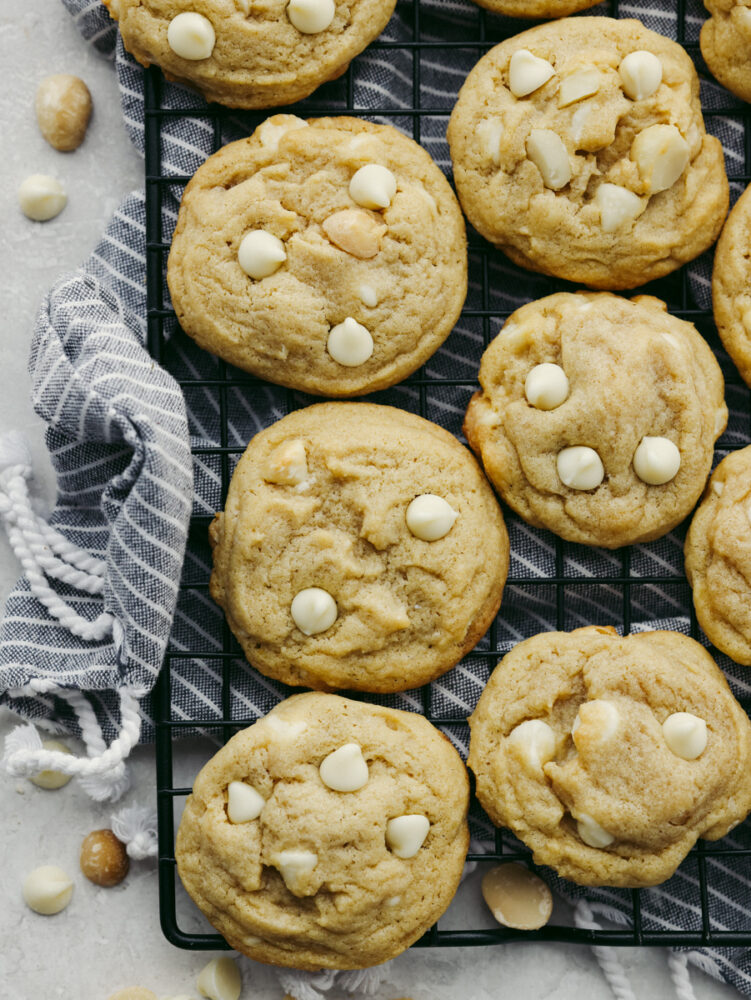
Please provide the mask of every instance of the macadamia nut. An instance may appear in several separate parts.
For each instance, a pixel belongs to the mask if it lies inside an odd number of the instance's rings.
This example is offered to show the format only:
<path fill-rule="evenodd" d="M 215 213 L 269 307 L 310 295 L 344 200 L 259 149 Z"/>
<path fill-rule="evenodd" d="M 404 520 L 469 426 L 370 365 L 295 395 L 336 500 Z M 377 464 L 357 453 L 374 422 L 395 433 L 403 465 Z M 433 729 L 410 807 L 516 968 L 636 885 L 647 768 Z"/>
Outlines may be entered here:
<path fill-rule="evenodd" d="M 80 866 L 83 873 L 94 884 L 104 887 L 112 887 L 123 881 L 129 869 L 129 860 L 125 846 L 110 829 L 100 829 L 88 834 L 83 840 L 80 853 Z"/>
<path fill-rule="evenodd" d="M 35 108 L 38 125 L 43 136 L 52 147 L 60 151 L 72 151 L 78 148 L 84 139 L 92 111 L 91 95 L 85 83 L 79 77 L 68 74 L 55 74 L 42 79 L 36 91 Z"/>

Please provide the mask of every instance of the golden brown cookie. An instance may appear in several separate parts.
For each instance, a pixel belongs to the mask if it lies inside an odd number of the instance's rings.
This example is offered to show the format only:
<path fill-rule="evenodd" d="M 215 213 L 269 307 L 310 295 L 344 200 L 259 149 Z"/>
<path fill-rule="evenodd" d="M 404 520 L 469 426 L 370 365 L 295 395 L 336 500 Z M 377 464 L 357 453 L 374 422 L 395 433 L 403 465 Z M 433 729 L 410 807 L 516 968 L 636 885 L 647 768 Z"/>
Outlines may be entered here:
<path fill-rule="evenodd" d="M 727 424 L 723 377 L 711 350 L 692 324 L 669 315 L 663 302 L 647 295 L 630 300 L 607 293 L 558 293 L 525 305 L 513 313 L 483 356 L 479 376 L 482 391 L 471 398 L 463 426 L 468 440 L 501 497 L 529 523 L 551 530 L 567 540 L 610 548 L 651 540 L 668 532 L 688 515 L 702 492 L 711 468 L 714 443 Z"/>
<path fill-rule="evenodd" d="M 425 362 L 451 332 L 464 302 L 467 285 L 466 237 L 459 204 L 443 174 L 425 150 L 393 128 L 350 118 L 304 120 L 281 114 L 266 121 L 249 138 L 227 145 L 199 168 L 185 191 L 168 261 L 168 281 L 174 307 L 183 329 L 202 347 L 261 378 L 316 394 L 345 397 L 392 386 Z"/>
<path fill-rule="evenodd" d="M 747 188 L 728 216 L 715 252 L 712 280 L 712 294 L 714 315 L 718 330 L 724 346 L 745 382 L 751 386 L 751 263 L 749 259 L 749 247 L 751 243 L 751 188 Z"/>
<path fill-rule="evenodd" d="M 533 850 L 535 863 L 552 866 L 560 875 L 584 885 L 653 886 L 669 878 L 699 837 L 716 841 L 744 818 L 751 808 L 751 724 L 709 654 L 697 642 L 679 633 L 656 631 L 621 638 L 610 628 L 587 627 L 568 633 L 544 633 L 519 643 L 497 666 L 470 720 L 471 740 L 468 764 L 477 777 L 477 796 L 495 824 L 508 827 Z"/>
<path fill-rule="evenodd" d="M 724 458 L 714 471 L 702 501 L 692 520 L 685 544 L 686 573 L 693 590 L 693 599 L 699 624 L 714 645 L 740 664 L 751 665 L 751 445 Z"/>
<path fill-rule="evenodd" d="M 217 514 L 210 530 L 215 559 L 210 589 L 251 664 L 265 674 L 290 684 L 326 689 L 342 688 L 386 692 L 416 687 L 444 673 L 478 642 L 497 613 L 508 568 L 508 538 L 496 499 L 471 454 L 446 430 L 404 410 L 364 403 L 325 403 L 293 412 L 253 438 L 234 472 L 223 514 Z"/>
<path fill-rule="evenodd" d="M 508 16 L 526 19 L 547 19 L 563 17 L 596 4 L 598 0 L 474 0 L 481 6 L 496 13 Z"/>
<path fill-rule="evenodd" d="M 579 16 L 535 27 L 497 45 L 479 61 L 464 83 L 449 123 L 448 136 L 458 194 L 467 217 L 483 236 L 523 267 L 603 289 L 631 288 L 668 273 L 705 250 L 716 239 L 728 208 L 728 187 L 720 141 L 706 134 L 699 101 L 699 81 L 692 61 L 680 45 L 644 27 L 639 21 Z"/>
<path fill-rule="evenodd" d="M 102 0 L 118 23 L 124 46 L 143 66 L 159 65 L 168 79 L 197 88 L 207 100 L 238 108 L 268 108 L 291 103 L 307 96 L 321 84 L 345 73 L 350 61 L 381 33 L 392 15 L 396 0 L 266 0 L 262 5 L 248 0 Z"/>
<path fill-rule="evenodd" d="M 700 35 L 701 51 L 709 69 L 719 82 L 745 101 L 751 101 L 751 9 L 748 3 L 737 3 L 732 0 L 704 0 L 704 4 L 711 17 L 703 24 Z"/>
<path fill-rule="evenodd" d="M 310 970 L 363 968 L 383 962 L 402 952 L 433 924 L 448 906 L 458 886 L 469 841 L 466 819 L 469 789 L 465 766 L 447 739 L 420 715 L 310 692 L 289 698 L 251 727 L 240 732 L 202 768 L 187 802 L 177 837 L 176 858 L 183 885 L 206 916 L 234 948 L 262 962 Z"/>

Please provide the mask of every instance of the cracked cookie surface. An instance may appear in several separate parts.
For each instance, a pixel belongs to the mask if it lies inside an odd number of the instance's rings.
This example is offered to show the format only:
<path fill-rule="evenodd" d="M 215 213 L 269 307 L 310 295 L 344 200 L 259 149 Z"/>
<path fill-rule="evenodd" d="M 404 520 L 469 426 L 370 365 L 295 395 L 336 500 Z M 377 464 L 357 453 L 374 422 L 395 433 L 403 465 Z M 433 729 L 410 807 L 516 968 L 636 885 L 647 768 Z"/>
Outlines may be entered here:
<path fill-rule="evenodd" d="M 458 886 L 469 842 L 466 819 L 469 789 L 466 768 L 448 740 L 420 715 L 312 692 L 288 698 L 251 727 L 235 735 L 200 771 L 187 802 L 177 837 L 176 855 L 179 874 L 188 893 L 234 949 L 263 962 L 303 969 L 367 967 L 388 960 L 408 947 L 444 912 Z M 337 791 L 325 783 L 333 779 L 321 763 L 345 746 L 358 747 L 365 781 L 355 791 Z M 231 784 L 237 782 L 256 791 L 258 815 L 232 823 Z M 420 834 L 408 845 L 393 842 L 393 819 L 421 816 Z"/>
<path fill-rule="evenodd" d="M 699 837 L 715 841 L 744 819 L 751 808 L 751 725 L 712 658 L 696 641 L 675 632 L 660 631 L 620 637 L 611 628 L 587 627 L 570 633 L 544 633 L 519 643 L 496 667 L 470 720 L 471 740 L 468 764 L 477 777 L 477 796 L 495 824 L 508 827 L 533 850 L 535 863 L 553 866 L 559 874 L 582 885 L 651 886 L 668 879 Z M 676 738 L 676 728 L 687 722 L 694 742 Z"/>
<path fill-rule="evenodd" d="M 470 452 L 444 429 L 406 411 L 372 404 L 332 402 L 297 410 L 254 437 L 233 474 L 224 512 L 217 515 L 210 531 L 215 557 L 210 589 L 251 664 L 263 673 L 287 683 L 323 689 L 343 688 L 387 692 L 415 687 L 447 671 L 478 642 L 497 613 L 508 568 L 508 538 L 496 498 Z M 406 521 L 413 500 L 426 495 L 449 507 L 448 520 L 442 525 L 428 513 L 428 523 L 445 532 L 433 541 L 416 536 Z M 302 593 L 311 600 L 299 612 L 293 605 Z"/>
<path fill-rule="evenodd" d="M 478 379 L 483 390 L 471 399 L 463 425 L 469 444 L 481 459 L 488 477 L 505 501 L 529 523 L 547 528 L 570 541 L 612 548 L 660 537 L 688 515 L 703 489 L 711 468 L 714 443 L 728 423 L 722 374 L 712 352 L 693 325 L 668 314 L 662 301 L 645 295 L 631 300 L 607 293 L 558 293 L 525 305 L 512 314 L 483 356 Z M 565 450 L 583 449 L 601 461 L 599 482 L 566 482 L 560 460 Z M 554 406 L 534 400 L 527 378 L 539 367 L 555 366 L 565 385 Z M 650 448 L 660 443 L 677 458 L 678 468 L 671 477 L 651 475 L 639 465 L 637 454 L 645 441 Z"/>
<path fill-rule="evenodd" d="M 269 119 L 248 138 L 224 147 L 199 168 L 184 193 L 168 263 L 168 279 L 173 305 L 183 329 L 203 348 L 264 379 L 315 394 L 347 397 L 394 385 L 428 359 L 451 332 L 464 302 L 467 284 L 466 240 L 461 210 L 448 182 L 424 149 L 392 128 L 350 118 L 304 120 L 283 114 Z M 266 232 L 281 250 L 272 272 L 256 281 L 240 267 L 239 250 L 249 232 Z M 371 355 L 335 361 L 330 340 L 332 330 L 352 325 L 353 336 L 370 337 Z M 380 167 L 364 187 L 389 204 L 376 209 L 352 182 L 357 173 Z M 395 190 L 387 189 L 390 174 Z"/>
<path fill-rule="evenodd" d="M 148 0 L 103 0 L 113 18 L 118 21 L 124 47 L 144 66 L 159 65 L 167 78 L 199 89 L 207 100 L 238 108 L 263 108 L 292 103 L 307 96 L 319 85 L 342 74 L 353 57 L 362 51 L 385 27 L 395 7 L 395 0 L 336 0 L 332 22 L 321 31 L 306 33 L 298 30 L 287 15 L 288 0 L 264 0 L 263 4 L 241 0 Z M 168 39 L 170 24 L 175 17 L 186 12 L 196 12 L 211 23 L 215 39 L 213 47 L 206 58 L 185 58 L 173 50 Z"/>
<path fill-rule="evenodd" d="M 700 37 L 701 52 L 710 71 L 720 83 L 745 101 L 751 101 L 751 5 L 747 3 L 737 3 L 732 0 L 704 0 L 704 5 L 711 16 L 702 26 Z"/>
<path fill-rule="evenodd" d="M 479 61 L 462 87 L 447 130 L 458 195 L 468 218 L 483 236 L 523 267 L 604 289 L 631 288 L 665 274 L 697 256 L 716 239 L 728 208 L 728 187 L 720 141 L 706 134 L 699 104 L 699 81 L 692 62 L 681 46 L 649 30 L 635 20 L 577 17 L 535 27 L 499 44 Z"/>
<path fill-rule="evenodd" d="M 712 279 L 712 302 L 715 321 L 723 344 L 746 384 L 751 385 L 751 263 L 749 259 L 751 243 L 751 189 L 747 189 L 733 207 L 727 219 L 715 251 Z"/>

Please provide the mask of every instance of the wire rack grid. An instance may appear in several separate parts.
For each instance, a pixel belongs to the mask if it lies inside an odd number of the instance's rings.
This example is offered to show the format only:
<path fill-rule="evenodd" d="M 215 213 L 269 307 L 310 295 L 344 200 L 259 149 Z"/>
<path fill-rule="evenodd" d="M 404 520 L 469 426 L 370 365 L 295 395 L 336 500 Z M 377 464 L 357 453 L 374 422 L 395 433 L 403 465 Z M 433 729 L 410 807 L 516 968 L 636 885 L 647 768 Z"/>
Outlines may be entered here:
<path fill-rule="evenodd" d="M 221 627 L 220 650 L 189 649 L 170 643 L 155 695 L 159 845 L 160 915 L 165 936 L 175 945 L 191 949 L 218 949 L 228 947 L 219 934 L 188 931 L 180 928 L 176 902 L 177 879 L 174 854 L 175 804 L 191 792 L 174 781 L 173 739 L 191 731 L 217 734 L 221 743 L 255 719 L 239 715 L 232 701 L 233 663 L 241 653 L 225 622 Z M 435 924 L 415 946 L 489 945 L 513 939 L 565 941 L 582 944 L 700 946 L 750 946 L 751 922 L 737 930 L 720 929 L 711 921 L 712 860 L 734 865 L 751 856 L 751 846 L 731 847 L 700 842 L 689 856 L 697 874 L 697 924 L 692 930 L 661 929 L 644 921 L 641 890 L 630 892 L 630 926 L 594 931 L 554 923 L 531 933 L 501 927 L 446 929 Z M 304 104 L 304 115 L 338 113 L 396 122 L 420 142 L 429 121 L 431 134 L 445 129 L 451 108 L 431 106 L 421 76 L 423 55 L 465 50 L 474 62 L 495 43 L 531 25 L 495 16 L 478 7 L 472 36 L 441 40 L 423 36 L 420 0 L 400 0 L 397 10 L 411 27 L 408 40 L 373 42 L 368 52 L 383 52 L 386 59 L 406 53 L 412 65 L 411 107 L 362 107 L 355 101 L 354 63 L 340 80 L 324 86 Z M 164 278 L 169 243 L 164 239 L 162 211 L 166 188 L 183 187 L 190 178 L 162 172 L 162 132 L 166 122 L 192 118 L 212 123 L 214 152 L 222 145 L 222 122 L 238 113 L 213 105 L 177 110 L 164 104 L 165 81 L 156 67 L 145 72 L 148 349 L 161 362 L 173 320 Z M 631 547 L 617 551 L 597 573 L 571 573 L 569 560 L 574 547 L 551 537 L 554 554 L 549 574 L 543 579 L 510 572 L 506 587 L 532 599 L 536 587 L 554 591 L 553 628 L 574 628 L 567 606 L 586 588 L 605 588 L 616 597 L 615 617 L 625 633 L 631 631 L 635 590 L 642 594 L 653 587 L 672 588 L 681 614 L 690 619 L 692 636 L 699 634 L 685 577 L 679 572 L 633 572 Z M 667 302 L 671 313 L 694 322 L 715 349 L 725 373 L 728 393 L 735 393 L 747 422 L 717 443 L 720 454 L 751 442 L 751 409 L 747 391 L 719 345 L 710 310 L 695 307 L 685 267 L 647 288 Z M 263 383 L 219 361 L 204 375 L 178 378 L 185 392 L 200 389 L 217 392 L 219 443 L 193 450 L 216 461 L 221 481 L 221 502 L 223 506 L 233 466 L 243 449 L 228 437 L 229 389 L 239 387 L 251 402 Z M 221 717 L 199 726 L 197 720 L 173 718 L 172 705 L 172 663 L 192 657 L 213 660 L 221 674 Z M 511 310 L 490 303 L 491 265 L 503 255 L 469 229 L 470 273 L 480 288 L 461 316 L 480 325 L 482 340 L 475 362 Z M 709 132 L 714 118 L 731 119 L 744 133 L 743 163 L 730 165 L 729 174 L 736 196 L 751 178 L 751 108 L 729 97 L 726 106 L 704 108 Z M 476 386 L 475 379 L 430 376 L 423 367 L 406 381 L 419 400 L 415 411 L 430 419 L 427 391 L 446 386 L 470 394 Z M 529 852 L 506 833 L 496 830 L 493 852 L 468 856 L 475 861 L 519 860 L 531 865 Z M 436 711 L 430 684 L 418 692 L 424 716 L 445 730 L 467 729 L 466 716 Z M 503 652 L 499 638 L 504 605 L 488 636 L 469 657 L 484 662 L 488 675 Z M 706 79 L 708 75 L 695 41 L 686 41 L 686 0 L 677 0 L 677 35 Z M 207 593 L 208 579 L 183 579 L 181 590 Z M 287 413 L 307 401 L 291 391 L 280 390 Z M 194 516 L 190 536 L 205 535 L 211 517 Z M 539 295 L 570 288 L 566 283 L 543 278 Z M 611 0 L 592 12 L 619 16 L 619 0 Z M 245 114 L 248 132 L 271 112 Z M 516 520 L 514 513 L 503 510 L 510 529 Z M 281 695 L 293 691 L 276 684 Z"/>

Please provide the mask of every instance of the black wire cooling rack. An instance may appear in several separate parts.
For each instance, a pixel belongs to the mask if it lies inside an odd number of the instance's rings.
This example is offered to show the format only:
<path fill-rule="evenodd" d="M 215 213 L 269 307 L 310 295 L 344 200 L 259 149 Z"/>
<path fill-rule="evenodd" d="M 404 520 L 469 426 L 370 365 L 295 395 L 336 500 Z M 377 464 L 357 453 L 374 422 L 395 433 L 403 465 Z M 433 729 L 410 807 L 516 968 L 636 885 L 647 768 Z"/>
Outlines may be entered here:
<path fill-rule="evenodd" d="M 232 710 L 232 661 L 242 654 L 225 623 L 221 628 L 221 651 L 192 650 L 170 643 L 155 694 L 159 852 L 160 915 L 164 932 L 171 944 L 190 949 L 228 948 L 220 934 L 188 932 L 179 926 L 174 848 L 175 808 L 191 791 L 174 783 L 173 740 L 189 730 L 213 733 L 223 742 L 252 721 Z M 471 36 L 442 40 L 423 36 L 420 0 L 400 0 L 396 10 L 410 27 L 408 40 L 374 42 L 367 52 L 381 52 L 386 59 L 406 54 L 411 65 L 411 107 L 361 107 L 355 102 L 354 63 L 338 82 L 324 86 L 303 105 L 305 116 L 336 113 L 390 120 L 411 131 L 416 142 L 424 135 L 443 135 L 451 108 L 429 106 L 430 89 L 423 86 L 422 59 L 428 52 L 433 59 L 458 48 L 471 54 L 473 63 L 495 43 L 532 25 L 495 16 L 478 7 Z M 718 858 L 735 867 L 751 856 L 751 850 L 699 842 L 685 863 L 694 865 L 697 877 L 695 929 L 680 931 L 660 929 L 643 920 L 641 890 L 632 890 L 630 926 L 594 931 L 554 924 L 530 933 L 500 927 L 449 929 L 434 925 L 415 946 L 489 945 L 513 939 L 560 941 L 584 944 L 688 946 L 751 946 L 751 914 L 745 926 L 731 930 L 718 928 L 711 919 L 712 862 Z M 222 123 L 238 113 L 212 104 L 179 111 L 164 105 L 165 84 L 160 72 L 155 67 L 145 72 L 147 293 L 149 350 L 158 362 L 164 355 L 166 327 L 174 322 L 164 276 L 169 243 L 164 241 L 162 208 L 165 189 L 185 186 L 189 178 L 162 173 L 162 135 L 165 123 L 179 117 L 213 123 L 213 151 L 221 146 Z M 631 630 L 634 590 L 643 595 L 654 585 L 672 592 L 677 613 L 690 618 L 693 637 L 699 636 L 686 577 L 675 573 L 645 575 L 632 573 L 632 549 L 617 550 L 604 572 L 571 574 L 566 563 L 572 547 L 553 536 L 554 562 L 547 578 L 510 575 L 505 587 L 532 599 L 536 588 L 545 588 L 555 607 L 552 624 L 559 629 L 573 628 L 568 608 L 586 588 L 606 588 L 617 595 L 616 615 L 625 633 Z M 751 409 L 748 392 L 721 348 L 710 312 L 693 306 L 686 267 L 644 289 L 666 300 L 671 313 L 694 322 L 715 350 L 725 374 L 729 406 L 748 415 L 748 422 L 718 442 L 718 453 L 731 450 L 751 442 Z M 208 722 L 172 718 L 171 663 L 192 657 L 213 661 L 221 676 L 221 716 Z M 184 390 L 211 389 L 218 397 L 219 444 L 195 449 L 194 453 L 213 457 L 220 474 L 222 508 L 234 462 L 243 449 L 228 442 L 229 387 L 242 387 L 251 403 L 259 382 L 221 362 L 212 363 L 207 376 L 178 379 Z M 488 344 L 509 312 L 490 306 L 490 262 L 503 256 L 469 229 L 470 275 L 480 289 L 461 315 L 480 324 L 483 345 Z M 744 132 L 742 173 L 728 163 L 729 177 L 737 192 L 751 180 L 751 107 L 728 97 L 725 106 L 704 108 L 708 131 L 713 131 L 711 118 L 724 117 Z M 404 383 L 418 393 L 420 415 L 428 417 L 428 389 L 463 386 L 468 396 L 475 387 L 474 380 L 430 377 L 423 367 Z M 531 865 L 529 852 L 505 833 L 496 830 L 494 852 L 468 855 L 471 861 L 518 860 Z M 445 729 L 467 732 L 466 717 L 436 715 L 430 684 L 419 691 L 425 718 Z M 505 612 L 503 607 L 486 640 L 468 658 L 484 661 L 489 674 L 500 656 L 499 629 Z M 688 41 L 686 0 L 677 0 L 677 37 L 695 61 L 702 77 L 709 78 L 696 41 Z M 182 582 L 181 590 L 207 593 L 208 579 Z M 545 279 L 538 295 L 570 288 L 566 283 Z M 206 534 L 210 517 L 193 518 L 191 536 Z M 587 12 L 619 16 L 619 0 L 614 1 Z M 271 112 L 243 115 L 250 131 Z M 292 392 L 284 392 L 287 413 L 298 404 Z M 509 526 L 516 516 L 504 509 Z"/>

